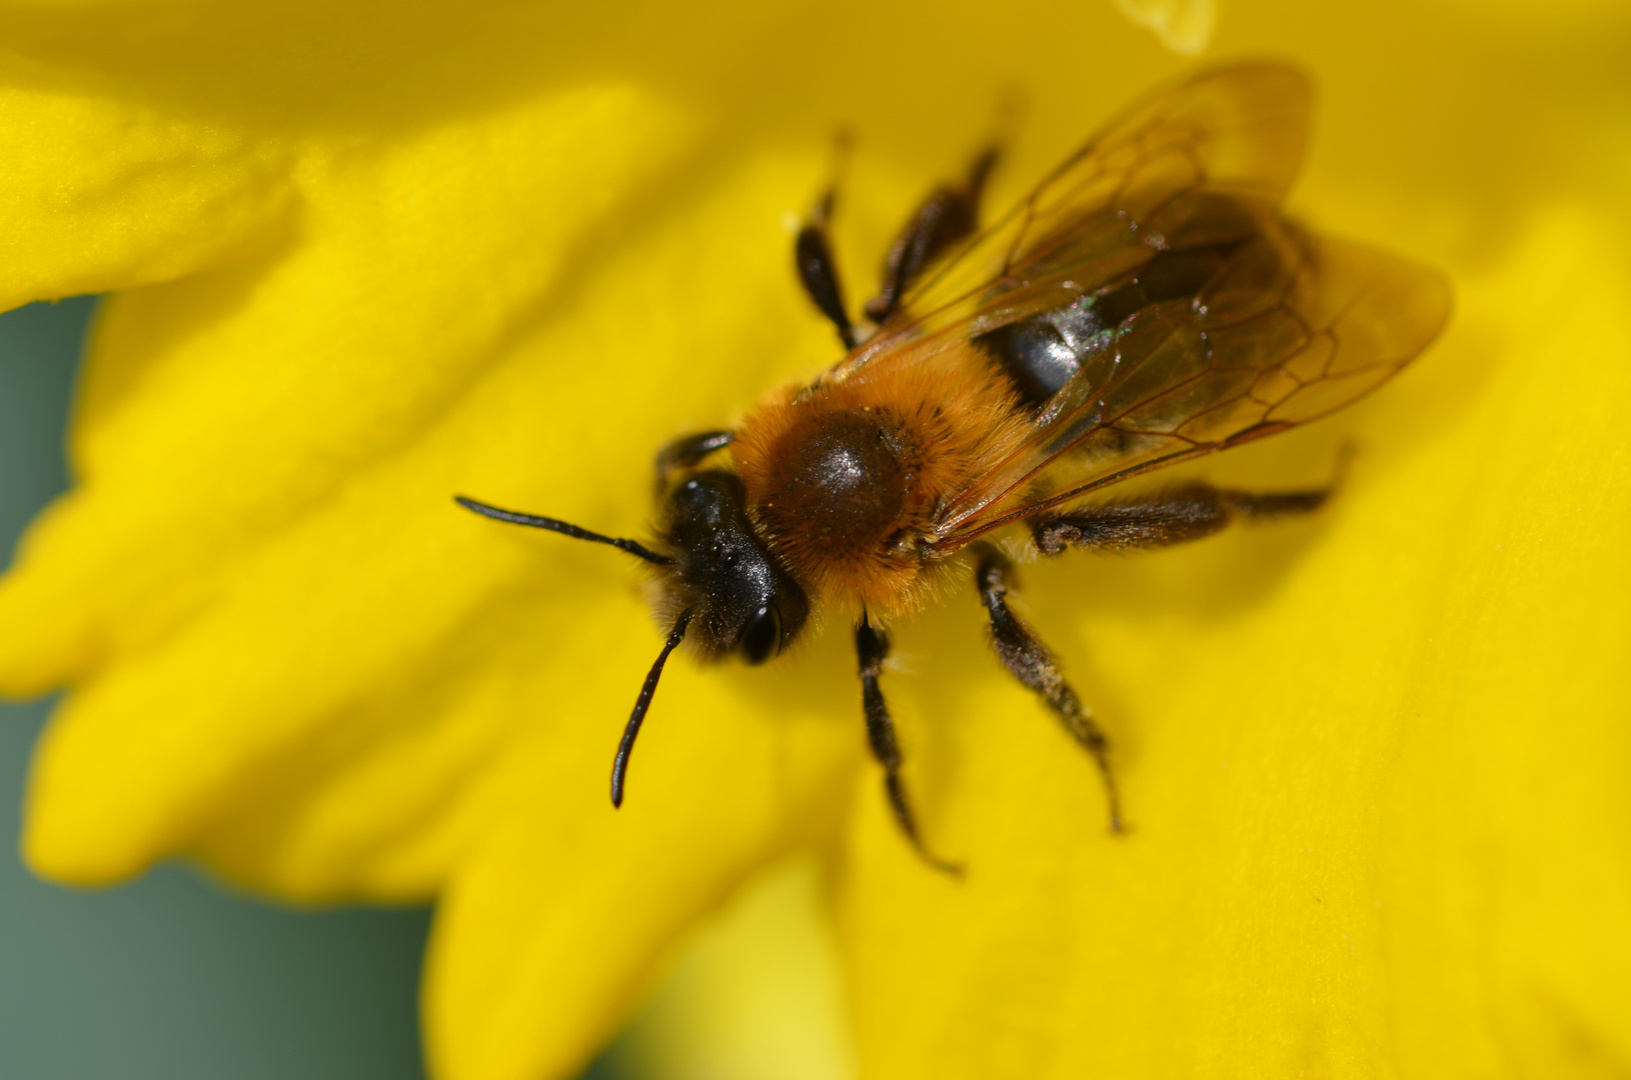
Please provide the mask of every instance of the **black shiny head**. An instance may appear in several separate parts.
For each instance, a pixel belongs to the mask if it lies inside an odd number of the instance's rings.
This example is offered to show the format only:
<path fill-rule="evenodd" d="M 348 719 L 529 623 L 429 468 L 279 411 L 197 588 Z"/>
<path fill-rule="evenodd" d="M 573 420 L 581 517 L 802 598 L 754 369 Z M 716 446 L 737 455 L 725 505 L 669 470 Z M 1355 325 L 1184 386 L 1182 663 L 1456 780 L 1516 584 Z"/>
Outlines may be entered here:
<path fill-rule="evenodd" d="M 642 685 L 614 759 L 610 794 L 614 807 L 622 804 L 630 756 L 668 658 L 691 631 L 692 639 L 710 658 L 736 652 L 753 665 L 774 657 L 798 635 L 809 615 L 807 595 L 782 569 L 755 537 L 745 511 L 745 496 L 740 480 L 730 472 L 702 471 L 681 480 L 664 501 L 663 551 L 655 551 L 633 540 L 609 537 L 554 518 L 503 509 L 463 496 L 454 497 L 461 506 L 482 516 L 613 546 L 661 569 L 673 627 Z"/>
<path fill-rule="evenodd" d="M 665 501 L 663 541 L 672 563 L 669 569 L 676 608 L 692 611 L 691 634 L 704 653 L 713 656 L 735 652 L 752 665 L 774 657 L 795 639 L 807 620 L 810 606 L 805 592 L 785 572 L 755 536 L 745 510 L 745 495 L 740 481 L 733 473 L 705 471 L 690 475 L 675 486 Z"/>

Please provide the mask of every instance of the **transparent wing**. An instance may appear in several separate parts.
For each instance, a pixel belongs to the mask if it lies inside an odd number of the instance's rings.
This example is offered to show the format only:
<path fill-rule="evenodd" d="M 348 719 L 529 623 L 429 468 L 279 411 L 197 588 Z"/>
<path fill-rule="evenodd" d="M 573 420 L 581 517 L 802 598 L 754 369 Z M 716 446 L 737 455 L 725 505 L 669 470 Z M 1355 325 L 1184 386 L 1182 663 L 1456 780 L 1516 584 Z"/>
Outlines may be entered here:
<path fill-rule="evenodd" d="M 840 380 L 879 357 L 907 351 L 920 356 L 1052 308 L 1136 270 L 1165 245 L 1175 205 L 1225 197 L 1272 206 L 1280 201 L 1302 163 L 1311 95 L 1305 77 L 1292 68 L 1254 63 L 1200 75 L 1134 108 L 1099 133 L 998 222 L 967 244 L 907 293 L 900 311 L 828 376 Z"/>
<path fill-rule="evenodd" d="M 1060 505 L 1132 475 L 1263 437 L 1326 415 L 1374 389 L 1427 346 L 1446 322 L 1450 301 L 1449 285 L 1437 272 L 1362 246 L 1315 236 L 1278 220 L 1243 244 L 1194 297 L 1151 303 L 1123 321 L 1073 377 L 1039 410 L 1024 444 L 975 478 L 938 516 L 935 531 L 949 550 L 1016 519 Z"/>
<path fill-rule="evenodd" d="M 970 363 L 1008 364 L 992 341 L 1042 322 L 1072 333 L 1063 381 L 1026 400 L 1024 431 L 942 506 L 934 524 L 937 548 L 952 551 L 985 532 L 1144 471 L 1255 439 L 1325 415 L 1367 393 L 1429 344 L 1448 316 L 1449 290 L 1432 270 L 1366 248 L 1315 236 L 1281 216 L 1280 204 L 1302 161 L 1309 116 L 1309 86 L 1300 72 L 1274 64 L 1253 64 L 1202 74 L 1135 108 L 1096 136 L 999 222 L 965 246 L 907 294 L 902 310 L 823 380 L 860 378 L 958 349 Z"/>

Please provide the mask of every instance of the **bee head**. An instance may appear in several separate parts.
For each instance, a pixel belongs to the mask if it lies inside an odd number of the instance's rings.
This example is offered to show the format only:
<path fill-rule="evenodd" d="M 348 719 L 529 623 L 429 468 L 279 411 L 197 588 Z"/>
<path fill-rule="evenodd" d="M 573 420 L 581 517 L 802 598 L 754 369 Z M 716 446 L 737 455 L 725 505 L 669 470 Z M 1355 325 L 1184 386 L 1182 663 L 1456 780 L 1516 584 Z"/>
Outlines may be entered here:
<path fill-rule="evenodd" d="M 738 478 L 727 472 L 701 471 L 684 476 L 664 500 L 663 551 L 653 551 L 636 541 L 606 536 L 557 519 L 503 509 L 459 495 L 457 503 L 483 516 L 616 547 L 656 566 L 662 577 L 667 615 L 673 619 L 672 628 L 639 693 L 614 759 L 611 788 L 612 805 L 621 806 L 629 757 L 668 658 L 693 628 L 693 640 L 705 655 L 715 657 L 735 652 L 754 665 L 776 655 L 798 635 L 808 617 L 809 602 L 802 588 L 792 580 L 755 536 L 745 511 L 744 491 Z"/>
<path fill-rule="evenodd" d="M 672 562 L 667 566 L 669 602 L 676 610 L 691 612 L 690 626 L 696 643 L 710 657 L 735 652 L 752 665 L 774 657 L 797 637 L 808 617 L 809 601 L 803 589 L 789 576 L 755 534 L 745 511 L 745 494 L 740 480 L 730 472 L 702 471 L 688 475 L 674 486 L 664 502 L 663 540 Z"/>

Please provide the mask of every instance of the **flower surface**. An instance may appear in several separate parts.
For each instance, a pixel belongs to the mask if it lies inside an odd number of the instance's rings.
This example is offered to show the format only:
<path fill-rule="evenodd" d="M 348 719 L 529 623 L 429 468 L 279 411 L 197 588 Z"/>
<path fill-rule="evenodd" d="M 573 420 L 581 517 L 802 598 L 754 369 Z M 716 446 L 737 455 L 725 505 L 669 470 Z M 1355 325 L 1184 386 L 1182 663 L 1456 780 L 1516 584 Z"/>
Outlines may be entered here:
<path fill-rule="evenodd" d="M 893 828 L 865 750 L 848 636 L 836 624 L 800 654 L 762 668 L 670 666 L 618 813 L 605 799 L 610 750 L 661 636 L 648 621 L 637 571 L 615 552 L 476 520 L 450 503 L 456 491 L 632 536 L 648 521 L 649 456 L 667 437 L 732 421 L 765 389 L 833 361 L 831 334 L 795 290 L 784 223 L 822 184 L 833 129 L 857 132 L 838 239 L 853 293 L 927 183 L 956 170 L 1014 86 L 1031 111 L 992 202 L 1014 198 L 1113 111 L 1182 64 L 1110 5 L 640 5 L 616 11 L 420 1 L 389 4 L 9 3 L 0 6 L 2 304 L 108 291 L 79 393 L 70 450 L 77 486 L 37 521 L 0 589 L 0 690 L 18 696 L 71 687 L 34 762 L 24 849 L 39 873 L 73 884 L 114 883 L 168 856 L 194 857 L 236 883 L 302 902 L 440 900 L 424 995 L 432 1069 L 449 1080 L 569 1076 L 620 1024 L 686 929 L 778 857 L 812 849 L 824 860 L 865 1076 L 1612 1075 L 1631 1067 L 1630 531 L 1624 418 L 1631 410 L 1631 162 L 1624 12 L 1611 5 L 1240 4 L 1224 8 L 1210 56 L 1281 54 L 1307 67 L 1320 90 L 1311 160 L 1291 204 L 1310 223 L 1442 266 L 1454 278 L 1458 313 L 1440 344 L 1382 391 L 1330 421 L 1205 462 L 1205 476 L 1269 489 L 1323 481 L 1344 441 L 1360 448 L 1341 496 L 1325 513 L 1139 558 L 1057 560 L 1024 568 L 1027 610 L 1113 737 L 1131 834 L 1108 836 L 1093 765 L 986 653 L 976 604 L 961 596 L 896 629 L 901 666 L 885 675 L 929 836 L 971 868 L 961 881 L 926 870 Z"/>

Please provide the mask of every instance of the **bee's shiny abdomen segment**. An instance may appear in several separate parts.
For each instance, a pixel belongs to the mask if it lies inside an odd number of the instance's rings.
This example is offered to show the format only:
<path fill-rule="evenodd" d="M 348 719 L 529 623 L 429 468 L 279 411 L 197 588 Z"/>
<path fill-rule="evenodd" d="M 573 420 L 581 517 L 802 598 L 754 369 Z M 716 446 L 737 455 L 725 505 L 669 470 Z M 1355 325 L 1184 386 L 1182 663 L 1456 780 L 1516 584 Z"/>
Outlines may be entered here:
<path fill-rule="evenodd" d="M 1233 238 L 1184 250 L 1159 252 L 1127 280 L 1089 295 L 1082 295 L 1069 304 L 989 331 L 971 340 L 994 359 L 1023 401 L 1036 409 L 1043 406 L 1077 374 L 1092 356 L 1114 345 L 1117 328 L 1130 317 L 1155 304 L 1169 300 L 1193 298 L 1224 267 L 1243 242 Z"/>
<path fill-rule="evenodd" d="M 1094 308 L 1095 297 L 1083 296 L 1067 306 L 1001 327 L 973 339 L 974 343 L 984 349 L 998 362 L 1020 396 L 1029 406 L 1042 406 L 1080 370 L 1086 356 L 1104 346 L 1110 336 Z"/>
<path fill-rule="evenodd" d="M 833 410 L 805 414 L 783 436 L 757 507 L 762 523 L 781 543 L 836 556 L 878 548 L 893 534 L 907 502 L 914 470 L 909 460 L 916 450 L 902 437 L 898 421 L 880 409 L 864 409 L 855 411 Z"/>

